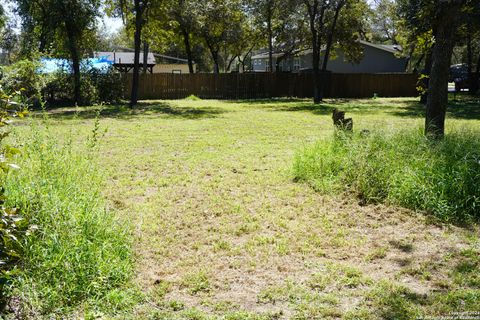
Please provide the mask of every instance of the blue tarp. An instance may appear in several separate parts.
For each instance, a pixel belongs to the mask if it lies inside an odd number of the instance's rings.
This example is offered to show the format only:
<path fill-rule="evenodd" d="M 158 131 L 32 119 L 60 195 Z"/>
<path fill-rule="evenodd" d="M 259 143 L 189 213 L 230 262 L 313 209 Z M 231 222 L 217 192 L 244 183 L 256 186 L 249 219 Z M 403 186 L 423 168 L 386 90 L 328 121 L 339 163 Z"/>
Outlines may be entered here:
<path fill-rule="evenodd" d="M 42 65 L 39 71 L 41 73 L 52 73 L 62 71 L 67 72 L 71 72 L 71 65 L 70 61 L 65 59 L 49 58 L 42 58 L 40 61 Z M 91 58 L 81 60 L 81 68 L 88 71 L 95 70 L 102 71 L 106 70 L 113 65 L 113 61 L 109 60 L 105 55 L 105 57 Z"/>

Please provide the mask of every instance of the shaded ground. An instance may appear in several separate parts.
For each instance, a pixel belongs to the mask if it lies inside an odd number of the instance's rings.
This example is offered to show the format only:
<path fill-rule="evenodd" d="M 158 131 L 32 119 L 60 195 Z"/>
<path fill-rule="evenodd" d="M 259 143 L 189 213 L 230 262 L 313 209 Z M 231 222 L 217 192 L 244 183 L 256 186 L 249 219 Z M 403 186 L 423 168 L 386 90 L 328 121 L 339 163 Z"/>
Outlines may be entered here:
<path fill-rule="evenodd" d="M 221 316 L 227 319 L 315 319 L 334 318 L 357 319 L 409 319 L 419 314 L 442 314 L 456 309 L 471 310 L 480 297 L 478 229 L 441 225 L 422 215 L 402 209 L 383 206 L 362 206 L 349 196 L 333 198 L 316 193 L 306 185 L 293 182 L 291 169 L 296 151 L 320 138 L 332 136 L 331 110 L 336 107 L 345 110 L 353 117 L 356 129 L 398 128 L 404 126 L 422 126 L 421 107 L 412 99 L 333 100 L 314 107 L 308 100 L 288 100 L 272 101 L 171 101 L 143 104 L 140 110 L 131 111 L 127 108 L 106 107 L 100 114 L 100 126 L 108 130 L 100 142 L 101 161 L 108 183 L 104 194 L 122 217 L 132 221 L 136 228 L 137 273 L 135 280 L 146 294 L 144 301 L 118 317 L 161 319 L 203 319 L 207 316 Z M 81 125 L 88 130 L 96 111 L 88 109 L 57 109 L 52 114 L 60 131 Z M 479 104 L 467 102 L 452 111 L 448 120 L 450 126 L 479 127 Z"/>

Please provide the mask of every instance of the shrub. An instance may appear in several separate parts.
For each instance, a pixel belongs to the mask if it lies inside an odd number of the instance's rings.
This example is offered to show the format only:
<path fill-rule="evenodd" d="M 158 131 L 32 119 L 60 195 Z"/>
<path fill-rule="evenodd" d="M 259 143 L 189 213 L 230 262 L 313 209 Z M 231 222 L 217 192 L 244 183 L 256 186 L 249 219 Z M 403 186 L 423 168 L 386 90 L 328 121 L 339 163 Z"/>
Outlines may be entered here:
<path fill-rule="evenodd" d="M 121 74 L 112 68 L 108 68 L 110 69 L 99 71 L 92 71 L 89 75 L 95 85 L 97 92 L 98 97 L 96 102 L 109 103 L 117 103 L 122 99 L 123 95 L 123 83 L 121 78 Z"/>
<path fill-rule="evenodd" d="M 195 95 L 191 95 L 187 97 L 186 96 L 185 100 L 190 101 L 198 101 L 203 100 Z"/>
<path fill-rule="evenodd" d="M 21 92 L 22 98 L 34 105 L 41 97 L 41 91 L 44 85 L 44 76 L 38 73 L 38 69 L 40 65 L 39 61 L 22 60 L 18 62 L 2 69 L 2 78 L 0 82 L 4 91 L 12 93 L 15 92 Z"/>
<path fill-rule="evenodd" d="M 42 89 L 42 95 L 45 101 L 51 105 L 72 104 L 74 103 L 74 82 L 72 74 L 61 71 L 47 75 L 44 87 Z M 88 74 L 82 74 L 81 81 L 81 105 L 89 105 L 98 102 L 97 88 L 91 78 Z"/>
<path fill-rule="evenodd" d="M 0 134 L 0 231 L 0 314 L 5 305 L 4 286 L 10 282 L 15 272 L 12 270 L 21 257 L 22 253 L 21 242 L 24 236 L 28 234 L 31 230 L 26 219 L 20 215 L 20 213 L 16 208 L 7 206 L 5 203 L 6 198 L 5 195 L 4 183 L 7 173 L 13 168 L 18 169 L 18 165 L 11 163 L 12 159 L 19 151 L 14 147 L 4 142 L 9 133 L 5 128 L 9 123 L 11 117 L 19 116 L 23 116 L 24 110 L 12 110 L 12 105 L 8 102 L 12 97 L 0 92 L 0 124 L 2 128 Z"/>
<path fill-rule="evenodd" d="M 34 318 L 58 312 L 64 313 L 85 301 L 97 301 L 108 295 L 110 291 L 124 284 L 132 273 L 132 257 L 129 228 L 118 222 L 113 213 L 107 210 L 101 194 L 102 181 L 93 157 L 93 150 L 89 147 L 74 148 L 69 137 L 62 137 L 61 141 L 51 135 L 47 129 L 34 128 L 18 136 L 25 142 L 19 162 L 22 168 L 16 175 L 9 175 L 6 184 L 8 204 L 20 208 L 25 216 L 32 223 L 38 226 L 38 231 L 23 241 L 24 257 L 21 270 L 8 288 L 9 295 L 18 297 L 23 309 Z"/>
<path fill-rule="evenodd" d="M 295 161 L 294 170 L 297 179 L 307 181 L 316 189 L 325 192 L 353 191 L 363 200 L 369 202 L 385 202 L 430 212 L 446 221 L 480 218 L 480 133 L 470 131 L 458 131 L 449 133 L 443 141 L 431 141 L 425 138 L 420 131 L 403 131 L 395 133 L 373 133 L 367 136 L 358 135 L 341 137 L 331 141 L 322 141 L 298 154 Z"/>

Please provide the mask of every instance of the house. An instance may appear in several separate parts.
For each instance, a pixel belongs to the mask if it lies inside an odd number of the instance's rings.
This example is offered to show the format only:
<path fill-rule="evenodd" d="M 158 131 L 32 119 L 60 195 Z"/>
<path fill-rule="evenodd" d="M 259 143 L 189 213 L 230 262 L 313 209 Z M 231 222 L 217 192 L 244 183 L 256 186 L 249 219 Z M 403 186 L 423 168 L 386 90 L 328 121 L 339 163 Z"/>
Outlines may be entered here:
<path fill-rule="evenodd" d="M 188 59 L 185 59 L 159 54 L 154 54 L 157 61 L 157 63 L 153 69 L 153 73 L 173 73 L 180 74 L 189 73 Z M 194 74 L 196 71 L 196 63 L 193 64 Z"/>
<path fill-rule="evenodd" d="M 328 63 L 327 70 L 336 73 L 386 73 L 405 72 L 407 63 L 407 59 L 398 57 L 397 54 L 401 52 L 401 48 L 397 46 L 374 44 L 364 41 L 359 41 L 363 48 L 363 56 L 358 64 L 347 61 L 342 50 L 337 49 Z M 293 56 L 283 57 L 283 53 L 273 53 L 273 63 L 275 67 L 277 59 L 282 59 L 279 63 L 279 71 L 284 72 L 307 72 L 312 69 L 312 50 L 305 50 Z M 267 72 L 269 68 L 268 66 L 269 56 L 268 51 L 252 56 L 252 68 L 254 72 Z"/>
<path fill-rule="evenodd" d="M 147 68 L 149 73 L 189 73 L 188 60 L 149 52 L 147 55 Z M 97 52 L 93 54 L 95 58 L 103 59 L 111 62 L 114 68 L 123 73 L 132 73 L 134 65 L 134 52 L 130 49 L 124 49 L 124 51 L 116 52 L 118 51 L 106 52 Z M 140 66 L 143 67 L 144 59 L 144 53 L 140 52 Z M 194 69 L 195 71 L 195 64 Z"/>
<path fill-rule="evenodd" d="M 134 52 L 118 52 L 115 51 L 111 52 L 94 52 L 94 58 L 96 58 L 111 62 L 112 66 L 120 72 L 125 73 L 129 73 L 133 72 L 134 64 Z M 153 69 L 156 64 L 156 61 L 153 53 L 147 53 L 147 68 L 149 73 L 153 73 Z M 144 58 L 144 54 L 142 51 L 140 54 L 140 64 L 143 68 Z"/>

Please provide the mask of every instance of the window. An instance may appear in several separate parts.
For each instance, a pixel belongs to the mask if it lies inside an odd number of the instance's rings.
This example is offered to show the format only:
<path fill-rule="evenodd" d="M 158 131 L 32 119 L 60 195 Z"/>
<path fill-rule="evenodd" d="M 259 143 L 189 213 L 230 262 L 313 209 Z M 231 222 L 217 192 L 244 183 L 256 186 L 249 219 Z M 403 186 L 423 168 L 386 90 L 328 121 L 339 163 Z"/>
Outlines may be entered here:
<path fill-rule="evenodd" d="M 293 70 L 296 71 L 300 70 L 301 63 L 301 59 L 299 57 L 295 57 L 294 60 L 293 66 Z"/>

